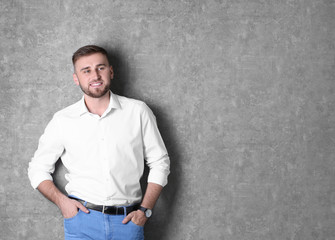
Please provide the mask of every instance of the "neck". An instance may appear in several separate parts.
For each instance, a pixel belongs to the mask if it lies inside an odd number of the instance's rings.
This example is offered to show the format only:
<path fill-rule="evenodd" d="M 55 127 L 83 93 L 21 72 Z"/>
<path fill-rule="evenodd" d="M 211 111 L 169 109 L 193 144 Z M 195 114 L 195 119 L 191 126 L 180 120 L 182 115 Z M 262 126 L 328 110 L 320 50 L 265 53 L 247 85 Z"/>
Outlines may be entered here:
<path fill-rule="evenodd" d="M 100 116 L 105 112 L 109 105 L 110 99 L 110 92 L 108 91 L 105 95 L 99 98 L 93 98 L 85 94 L 84 97 L 86 106 L 87 106 L 88 111 L 94 114 L 96 114 Z"/>

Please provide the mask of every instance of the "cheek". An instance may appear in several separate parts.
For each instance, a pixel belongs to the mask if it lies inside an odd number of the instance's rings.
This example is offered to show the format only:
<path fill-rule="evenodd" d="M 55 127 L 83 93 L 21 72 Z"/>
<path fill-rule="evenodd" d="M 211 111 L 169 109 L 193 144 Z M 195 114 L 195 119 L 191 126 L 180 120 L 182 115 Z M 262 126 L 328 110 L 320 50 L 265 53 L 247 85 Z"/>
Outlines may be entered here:
<path fill-rule="evenodd" d="M 104 73 L 101 77 L 104 79 L 109 81 L 111 79 L 111 75 L 108 73 Z"/>
<path fill-rule="evenodd" d="M 79 85 L 77 86 L 81 85 L 84 86 L 82 85 L 87 85 L 89 82 L 89 77 L 87 76 L 80 75 L 82 76 L 78 76 L 77 81 L 75 81 L 76 85 Z"/>

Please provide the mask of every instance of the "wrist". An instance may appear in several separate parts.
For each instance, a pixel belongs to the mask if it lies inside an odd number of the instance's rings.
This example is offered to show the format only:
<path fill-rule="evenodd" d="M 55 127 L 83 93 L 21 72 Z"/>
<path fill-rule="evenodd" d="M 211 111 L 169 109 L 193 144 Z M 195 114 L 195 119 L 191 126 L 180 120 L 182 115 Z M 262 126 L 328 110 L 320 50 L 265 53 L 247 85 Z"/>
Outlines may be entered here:
<path fill-rule="evenodd" d="M 55 198 L 55 203 L 58 207 L 58 208 L 62 209 L 61 208 L 68 199 L 68 197 L 63 194 L 57 194 L 57 196 Z"/>
<path fill-rule="evenodd" d="M 151 209 L 144 207 L 141 205 L 139 208 L 139 210 L 143 212 L 146 217 L 149 218 L 152 216 L 152 209 Z"/>

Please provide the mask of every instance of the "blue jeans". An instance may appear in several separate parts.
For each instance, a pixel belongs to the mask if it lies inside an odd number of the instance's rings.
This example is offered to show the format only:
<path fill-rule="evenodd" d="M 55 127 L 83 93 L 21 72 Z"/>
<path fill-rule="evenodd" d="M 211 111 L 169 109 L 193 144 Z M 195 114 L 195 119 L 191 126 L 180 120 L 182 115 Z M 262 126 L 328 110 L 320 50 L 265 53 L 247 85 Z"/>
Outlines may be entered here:
<path fill-rule="evenodd" d="M 112 215 L 104 214 L 100 212 L 89 209 L 90 213 L 85 213 L 79 210 L 76 216 L 68 219 L 64 219 L 64 224 L 65 240 L 144 240 L 144 230 L 142 226 L 139 226 L 130 221 L 126 224 L 123 224 L 122 221 L 125 217 L 125 215 Z"/>

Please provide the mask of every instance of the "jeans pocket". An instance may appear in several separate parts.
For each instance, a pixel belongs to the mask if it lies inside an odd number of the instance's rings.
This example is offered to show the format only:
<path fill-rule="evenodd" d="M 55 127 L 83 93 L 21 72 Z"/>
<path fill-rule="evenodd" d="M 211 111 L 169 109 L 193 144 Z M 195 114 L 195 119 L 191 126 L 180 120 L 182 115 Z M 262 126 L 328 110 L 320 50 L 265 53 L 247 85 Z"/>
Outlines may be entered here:
<path fill-rule="evenodd" d="M 69 221 L 74 219 L 80 214 L 81 210 L 79 208 L 78 211 L 75 216 L 74 216 L 70 218 L 64 218 L 65 221 Z"/>
<path fill-rule="evenodd" d="M 80 214 L 81 216 L 81 212 L 82 213 L 80 209 L 77 214 L 74 216 L 70 218 L 64 218 L 64 227 L 65 239 L 69 239 L 67 238 L 78 236 L 76 235 L 80 234 L 81 220 Z"/>
<path fill-rule="evenodd" d="M 143 228 L 145 226 L 141 226 L 136 224 L 131 220 L 129 222 L 130 224 L 135 226 L 138 227 Z"/>
<path fill-rule="evenodd" d="M 144 226 L 140 226 L 135 224 L 134 222 L 130 221 L 127 225 L 127 239 L 131 239 L 142 240 L 144 239 Z"/>

